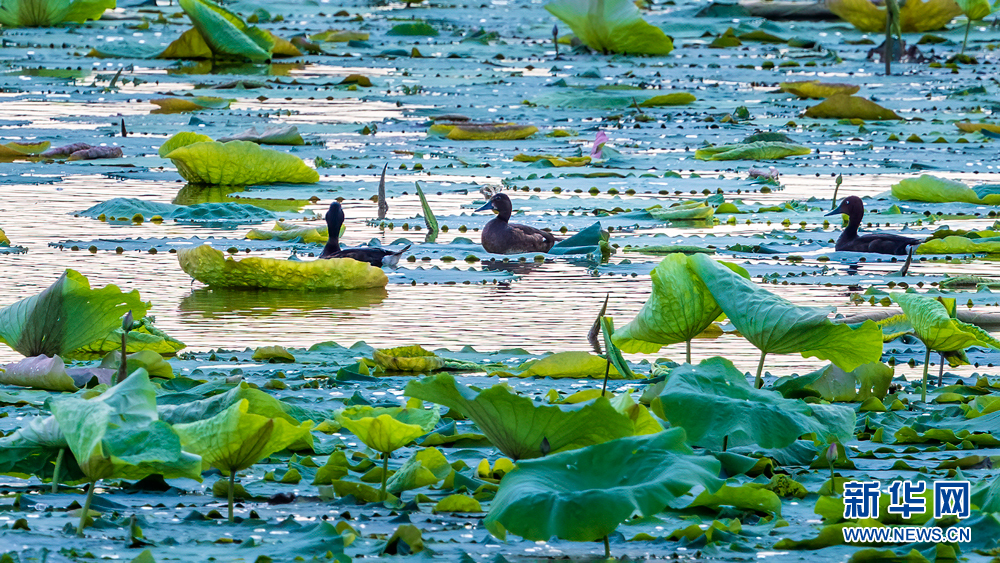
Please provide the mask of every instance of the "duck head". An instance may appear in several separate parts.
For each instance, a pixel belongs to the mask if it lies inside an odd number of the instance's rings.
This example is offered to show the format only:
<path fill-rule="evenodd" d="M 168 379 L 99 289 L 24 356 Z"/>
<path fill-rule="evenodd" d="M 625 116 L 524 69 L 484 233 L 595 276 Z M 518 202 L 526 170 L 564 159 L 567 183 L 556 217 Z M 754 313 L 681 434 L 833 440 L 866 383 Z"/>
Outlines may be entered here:
<path fill-rule="evenodd" d="M 838 207 L 824 216 L 828 216 L 846 213 L 852 222 L 857 216 L 858 222 L 864 216 L 864 207 L 863 202 L 859 196 L 850 196 L 843 199 Z"/>
<path fill-rule="evenodd" d="M 502 193 L 497 193 L 483 206 L 475 210 L 476 212 L 491 209 L 496 210 L 501 218 L 509 219 L 512 212 L 512 202 L 506 194 Z"/>
<path fill-rule="evenodd" d="M 331 234 L 335 233 L 339 234 L 340 228 L 343 224 L 345 219 L 345 216 L 340 203 L 334 200 L 331 204 L 325 216 L 326 221 Z"/>

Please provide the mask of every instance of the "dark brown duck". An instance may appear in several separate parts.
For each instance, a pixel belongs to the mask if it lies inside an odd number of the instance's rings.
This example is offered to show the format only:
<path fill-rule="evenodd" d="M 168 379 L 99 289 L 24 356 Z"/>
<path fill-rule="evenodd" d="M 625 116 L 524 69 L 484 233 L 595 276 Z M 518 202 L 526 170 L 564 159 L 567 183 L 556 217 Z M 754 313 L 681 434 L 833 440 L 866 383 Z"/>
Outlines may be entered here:
<path fill-rule="evenodd" d="M 328 240 L 319 258 L 323 259 L 338 258 L 350 258 L 362 262 L 366 262 L 375 267 L 389 266 L 395 268 L 402 254 L 409 249 L 410 245 L 398 251 L 393 251 L 375 247 L 351 247 L 341 249 L 339 243 L 339 233 L 346 217 L 339 202 L 333 201 L 330 206 L 325 216 L 329 231 Z"/>
<path fill-rule="evenodd" d="M 864 205 L 862 199 L 856 196 L 850 196 L 842 200 L 841 204 L 825 216 L 844 214 L 848 215 L 849 219 L 848 224 L 836 242 L 836 251 L 864 252 L 897 255 L 908 255 L 908 247 L 921 244 L 924 240 L 888 233 L 876 233 L 859 236 L 858 231 L 864 215 Z"/>
<path fill-rule="evenodd" d="M 474 211 L 483 211 L 489 209 L 495 209 L 499 214 L 487 223 L 483 229 L 481 239 L 484 249 L 488 252 L 496 254 L 511 254 L 535 252 L 548 252 L 556 242 L 556 238 L 550 233 L 530 226 L 519 224 L 510 224 L 509 220 L 512 212 L 512 202 L 506 194 L 498 193 L 491 198 L 486 204 Z"/>

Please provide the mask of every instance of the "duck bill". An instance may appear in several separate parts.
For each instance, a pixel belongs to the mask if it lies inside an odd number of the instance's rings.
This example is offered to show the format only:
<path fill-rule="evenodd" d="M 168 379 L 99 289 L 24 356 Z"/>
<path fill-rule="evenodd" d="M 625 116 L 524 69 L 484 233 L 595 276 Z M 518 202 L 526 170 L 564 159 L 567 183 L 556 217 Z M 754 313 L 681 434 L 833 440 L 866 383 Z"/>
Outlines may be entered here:
<path fill-rule="evenodd" d="M 474 211 L 475 212 L 484 211 L 489 209 L 493 209 L 493 204 L 492 200 L 491 200 L 486 203 L 486 204 L 479 208 Z"/>
<path fill-rule="evenodd" d="M 832 211 L 825 214 L 823 215 L 825 216 L 829 216 L 845 214 L 844 213 L 839 206 L 838 208 Z"/>

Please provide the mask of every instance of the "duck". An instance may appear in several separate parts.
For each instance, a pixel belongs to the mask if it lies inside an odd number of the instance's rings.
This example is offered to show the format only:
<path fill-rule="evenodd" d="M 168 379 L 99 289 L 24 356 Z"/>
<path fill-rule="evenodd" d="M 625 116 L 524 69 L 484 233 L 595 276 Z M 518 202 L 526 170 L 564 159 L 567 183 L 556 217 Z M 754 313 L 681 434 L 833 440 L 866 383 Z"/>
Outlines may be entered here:
<path fill-rule="evenodd" d="M 548 232 L 526 225 L 509 223 L 512 210 L 512 203 L 509 197 L 503 193 L 497 193 L 490 198 L 485 205 L 475 210 L 477 212 L 492 209 L 497 211 L 498 215 L 487 223 L 483 229 L 481 238 L 482 246 L 487 252 L 495 254 L 511 254 L 535 252 L 547 253 L 556 242 L 555 236 Z"/>
<path fill-rule="evenodd" d="M 339 242 L 339 234 L 345 218 L 341 204 L 335 200 L 330 206 L 325 216 L 328 227 L 328 240 L 318 259 L 349 258 L 377 267 L 388 266 L 393 268 L 397 265 L 401 255 L 409 249 L 411 244 L 398 251 L 394 251 L 376 247 L 357 247 L 341 248 Z"/>
<path fill-rule="evenodd" d="M 924 240 L 888 233 L 876 233 L 859 236 L 858 229 L 862 221 L 864 213 L 864 205 L 862 199 L 857 196 L 850 196 L 843 199 L 838 207 L 824 216 L 846 214 L 849 218 L 848 224 L 836 242 L 836 251 L 863 252 L 896 255 L 907 255 L 910 247 L 921 244 Z"/>

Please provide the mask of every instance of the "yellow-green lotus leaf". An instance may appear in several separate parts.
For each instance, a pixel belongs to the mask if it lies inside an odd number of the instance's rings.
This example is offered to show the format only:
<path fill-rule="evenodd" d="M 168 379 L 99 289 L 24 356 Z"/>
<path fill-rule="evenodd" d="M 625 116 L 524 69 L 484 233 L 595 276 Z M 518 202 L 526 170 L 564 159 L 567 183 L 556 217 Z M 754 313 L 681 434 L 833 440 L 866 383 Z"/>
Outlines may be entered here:
<path fill-rule="evenodd" d="M 413 346 L 406 346 L 387 349 L 376 349 L 373 354 L 374 361 L 385 371 L 409 372 L 419 372 L 428 373 L 444 368 L 445 360 L 434 353 L 423 348 L 418 345 Z"/>
<path fill-rule="evenodd" d="M 607 362 L 606 358 L 584 351 L 568 351 L 553 354 L 537 360 L 530 360 L 518 366 L 520 372 L 515 375 L 522 377 L 549 377 L 556 378 L 571 377 L 575 378 L 598 377 L 603 378 L 607 367 Z M 608 376 L 613 379 L 622 379 L 621 375 L 612 364 Z"/>
<path fill-rule="evenodd" d="M 474 513 L 483 512 L 481 505 L 478 500 L 469 496 L 460 494 L 453 494 L 439 501 L 433 508 L 434 513 L 452 512 L 467 513 Z"/>
<path fill-rule="evenodd" d="M 1000 349 L 1000 341 L 977 326 L 960 321 L 951 317 L 943 304 L 934 298 L 913 293 L 894 293 L 891 298 L 901 307 L 913 326 L 915 333 L 928 348 L 939 352 L 960 350 L 973 346 Z"/>
<path fill-rule="evenodd" d="M 366 41 L 370 38 L 370 33 L 351 30 L 334 30 L 333 29 L 316 34 L 310 36 L 309 39 L 313 41 L 338 42 L 361 41 Z"/>
<path fill-rule="evenodd" d="M 10 245 L 10 241 L 8 237 L 7 237 L 2 229 L 0 229 L 0 246 L 8 246 Z"/>
<path fill-rule="evenodd" d="M 145 351 L 154 352 L 159 355 L 172 356 L 187 346 L 186 344 L 170 336 L 153 325 L 153 319 L 146 315 L 129 331 L 126 343 L 128 354 Z M 118 327 L 101 338 L 74 350 L 69 356 L 76 358 L 87 358 L 95 356 L 102 356 L 113 351 L 120 351 L 122 339 L 122 329 Z M 151 375 L 160 375 L 159 372 L 155 373 L 151 371 Z"/>
<path fill-rule="evenodd" d="M 1000 238 L 987 239 L 983 240 L 975 239 L 959 236 L 949 236 L 942 239 L 932 239 L 918 246 L 916 250 L 916 254 L 968 254 L 977 253 L 1000 254 Z"/>
<path fill-rule="evenodd" d="M 1000 134 L 1000 124 L 988 123 L 975 123 L 968 121 L 955 122 L 955 125 L 962 131 L 971 133 L 983 130 L 986 130 L 991 132 Z"/>
<path fill-rule="evenodd" d="M 267 361 L 291 363 L 295 362 L 295 358 L 286 348 L 277 345 L 259 347 L 255 350 L 252 359 L 256 361 Z"/>
<path fill-rule="evenodd" d="M 602 53 L 615 53 L 631 55 L 668 55 L 673 49 L 672 40 L 659 28 L 650 24 L 643 19 L 639 10 L 631 0 L 556 0 L 545 5 L 545 9 L 567 24 L 576 36 L 587 46 Z"/>
<path fill-rule="evenodd" d="M 491 140 L 519 140 L 529 137 L 538 131 L 537 127 L 529 125 L 522 125 L 510 123 L 488 123 L 486 124 L 436 124 L 431 126 L 428 131 L 430 135 L 446 137 L 451 140 L 472 140 L 476 141 Z"/>
<path fill-rule="evenodd" d="M 240 17 L 210 0 L 179 0 L 179 4 L 215 55 L 220 57 L 224 56 L 247 59 L 253 62 L 263 62 L 269 60 L 274 46 L 274 41 L 269 33 L 254 26 L 248 26 Z"/>
<path fill-rule="evenodd" d="M 212 418 L 172 426 L 179 433 L 184 450 L 201 455 L 205 467 L 214 467 L 226 474 L 248 468 L 257 462 L 298 442 L 312 446 L 311 421 L 307 421 L 298 426 L 291 424 L 282 418 L 272 418 L 248 413 L 249 401 L 243 399 Z"/>
<path fill-rule="evenodd" d="M 350 466 L 344 451 L 336 451 L 329 456 L 327 463 L 318 469 L 312 485 L 330 485 L 334 482 L 345 477 L 349 474 Z"/>
<path fill-rule="evenodd" d="M 157 56 L 157 58 L 166 59 L 210 59 L 213 55 L 211 48 L 205 41 L 200 32 L 195 28 L 191 28 L 185 32 L 177 39 L 170 43 L 166 49 Z"/>
<path fill-rule="evenodd" d="M 193 278 L 211 287 L 266 289 L 290 289 L 310 291 L 321 290 L 345 290 L 386 287 L 388 279 L 383 270 L 366 263 L 347 258 L 339 258 L 304 262 L 258 257 L 247 257 L 240 260 L 225 257 L 222 252 L 205 245 L 178 250 L 177 255 L 181 268 Z"/>
<path fill-rule="evenodd" d="M 87 20 L 94 20 L 99 19 L 106 9 L 115 9 L 115 0 L 4 0 L 0 5 L 0 25 L 11 27 L 49 27 L 65 22 L 76 22 L 81 23 Z"/>
<path fill-rule="evenodd" d="M 158 106 L 158 109 L 152 110 L 151 113 L 156 114 L 167 114 L 199 111 L 209 109 L 228 109 L 232 100 L 215 97 L 192 97 L 190 98 L 163 98 L 150 100 L 151 104 Z"/>
<path fill-rule="evenodd" d="M 900 28 L 903 33 L 932 31 L 943 27 L 963 11 L 953 0 L 913 0 L 900 4 Z M 861 31 L 870 32 L 884 32 L 886 27 L 886 8 L 884 4 L 878 5 L 868 0 L 826 0 L 826 6 L 837 16 L 848 21 Z"/>
<path fill-rule="evenodd" d="M 956 3 L 962 11 L 969 19 L 974 21 L 982 19 L 991 14 L 993 10 L 991 3 L 987 0 L 955 0 Z"/>
<path fill-rule="evenodd" d="M 856 85 L 840 83 L 828 83 L 812 80 L 814 81 L 803 81 L 785 82 L 778 84 L 781 90 L 792 94 L 800 98 L 823 99 L 839 94 L 852 95 L 856 93 L 860 90 L 860 86 Z"/>
<path fill-rule="evenodd" d="M 715 208 L 700 202 L 689 202 L 664 208 L 657 204 L 657 205 L 645 209 L 655 219 L 662 221 L 690 221 L 711 220 L 715 213 Z M 737 145 L 725 145 L 728 147 L 737 147 Z M 718 160 L 724 160 L 728 158 L 724 157 Z"/>
<path fill-rule="evenodd" d="M 172 160 L 180 175 L 189 182 L 196 183 L 228 185 L 251 185 L 277 183 L 315 183 L 320 179 L 317 171 L 309 167 L 298 157 L 287 153 L 263 148 L 251 141 L 232 141 L 227 143 L 205 142 L 190 144 L 171 151 L 166 157 Z"/>
<path fill-rule="evenodd" d="M 837 94 L 827 98 L 822 102 L 806 110 L 803 116 L 814 118 L 861 119 L 867 121 L 892 120 L 902 120 L 903 118 L 891 110 L 883 107 L 865 98 L 843 94 Z"/>
<path fill-rule="evenodd" d="M 402 467 L 388 478 L 387 485 L 387 490 L 392 493 L 397 493 L 435 484 L 446 478 L 453 470 L 451 466 L 441 451 L 433 447 L 428 447 L 420 450 L 404 463 Z"/>
<path fill-rule="evenodd" d="M 692 103 L 697 100 L 696 96 L 687 92 L 676 92 L 670 94 L 655 96 L 644 101 L 639 104 L 642 107 L 656 107 L 669 106 L 686 105 Z"/>
<path fill-rule="evenodd" d="M 714 509 L 718 509 L 724 506 L 731 506 L 743 510 L 750 510 L 780 516 L 781 512 L 781 499 L 773 492 L 766 489 L 754 487 L 750 483 L 737 486 L 725 485 L 713 493 L 703 490 L 688 507 L 706 507 Z"/>
<path fill-rule="evenodd" d="M 700 160 L 772 160 L 791 156 L 806 155 L 811 153 L 811 149 L 806 147 L 789 143 L 770 141 L 757 141 L 757 142 L 722 145 L 698 149 L 693 157 Z"/>
<path fill-rule="evenodd" d="M 938 177 L 932 175 L 924 174 L 916 178 L 906 178 L 891 187 L 892 195 L 898 199 L 929 202 L 934 203 L 960 202 L 990 205 L 1000 205 L 1000 194 L 988 187 L 972 188 L 962 182 Z M 981 189 L 981 193 L 976 191 Z"/>
<path fill-rule="evenodd" d="M 126 355 L 126 373 L 132 373 L 138 369 L 144 369 L 150 377 L 159 377 L 165 379 L 174 379 L 173 366 L 158 353 L 151 350 L 143 350 Z M 109 352 L 101 361 L 100 368 L 118 370 L 121 362 L 121 354 L 120 349 Z"/>
<path fill-rule="evenodd" d="M 437 409 L 430 409 L 402 407 L 380 407 L 358 406 L 348 408 L 338 413 L 336 419 L 342 426 L 350 431 L 369 447 L 379 452 L 390 453 L 408 444 L 432 430 L 441 416 Z"/>
<path fill-rule="evenodd" d="M 588 156 L 572 157 L 560 157 L 553 155 L 527 155 L 522 153 L 517 155 L 512 159 L 516 162 L 532 162 L 545 161 L 550 165 L 554 167 L 575 167 L 584 166 L 590 163 L 592 159 Z"/>
<path fill-rule="evenodd" d="M 272 230 L 253 229 L 249 231 L 245 238 L 252 240 L 273 240 L 290 241 L 295 239 L 299 239 L 304 243 L 310 243 L 325 244 L 328 240 L 328 226 L 309 227 L 299 226 L 283 222 L 276 222 Z M 346 227 L 342 225 L 340 231 L 340 237 L 345 233 Z"/>
<path fill-rule="evenodd" d="M 158 151 L 160 157 L 166 158 L 169 153 L 178 148 L 192 144 L 202 142 L 211 142 L 212 140 L 210 136 L 194 132 L 183 131 L 175 134 L 162 144 Z"/>

